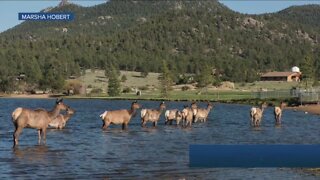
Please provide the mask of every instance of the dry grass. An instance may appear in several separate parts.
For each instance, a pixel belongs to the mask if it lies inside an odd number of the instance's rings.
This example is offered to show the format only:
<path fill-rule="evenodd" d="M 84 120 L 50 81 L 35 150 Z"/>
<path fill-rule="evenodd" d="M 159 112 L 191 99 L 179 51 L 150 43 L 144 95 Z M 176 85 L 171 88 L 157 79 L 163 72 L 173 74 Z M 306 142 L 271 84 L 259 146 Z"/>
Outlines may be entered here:
<path fill-rule="evenodd" d="M 258 82 L 250 83 L 236 83 L 235 86 L 236 89 L 241 90 L 256 91 L 262 89 L 269 90 L 267 91 L 274 90 L 291 89 L 292 87 L 296 87 L 300 84 L 297 82 L 286 82 L 268 81 L 265 82 L 261 81 L 256 81 Z"/>
<path fill-rule="evenodd" d="M 120 79 L 122 75 L 126 75 L 127 80 L 126 81 L 122 83 L 122 87 L 128 87 L 132 88 L 147 87 L 150 89 L 154 89 L 158 87 L 159 81 L 158 79 L 159 73 L 149 73 L 147 77 L 145 78 L 144 78 L 140 76 L 140 72 L 126 71 L 119 71 L 121 72 L 121 76 L 118 78 Z M 105 77 L 104 70 L 97 70 L 93 71 L 89 70 L 86 70 L 86 74 L 85 75 L 78 78 L 84 85 L 88 87 L 90 85 L 94 88 L 98 88 L 102 89 L 105 94 L 108 84 L 108 79 Z"/>

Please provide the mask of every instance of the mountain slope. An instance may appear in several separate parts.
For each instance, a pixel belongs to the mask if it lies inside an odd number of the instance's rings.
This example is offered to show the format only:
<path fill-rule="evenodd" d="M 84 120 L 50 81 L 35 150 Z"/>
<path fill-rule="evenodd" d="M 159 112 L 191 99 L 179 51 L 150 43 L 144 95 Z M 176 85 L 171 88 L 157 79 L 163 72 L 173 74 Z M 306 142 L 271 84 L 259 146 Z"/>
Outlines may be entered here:
<path fill-rule="evenodd" d="M 296 6 L 290 7 L 281 11 L 278 14 L 277 12 L 277 16 L 285 20 L 293 22 L 304 25 L 310 27 L 315 27 L 320 28 L 320 20 L 319 22 L 320 16 L 320 5 L 305 5 L 303 6 Z"/>
<path fill-rule="evenodd" d="M 318 25 L 311 16 L 310 21 L 293 18 L 287 14 L 298 14 L 300 12 L 290 13 L 286 10 L 278 13 L 254 16 L 245 15 L 234 12 L 216 1 L 132 1 L 114 0 L 107 3 L 92 7 L 85 8 L 74 5 L 68 5 L 51 9 L 51 12 L 62 11 L 73 11 L 77 17 L 75 21 L 70 23 L 34 22 L 26 22 L 0 35 L 0 45 L 5 48 L 0 49 L 0 77 L 10 77 L 22 72 L 27 73 L 28 81 L 45 87 L 48 69 L 53 69 L 49 76 L 65 78 L 71 75 L 79 75 L 81 68 L 103 68 L 111 64 L 118 65 L 121 70 L 148 71 L 161 72 L 161 62 L 164 60 L 168 61 L 169 67 L 174 74 L 185 73 L 200 73 L 203 65 L 208 64 L 215 68 L 223 80 L 242 81 L 252 81 L 256 79 L 258 72 L 272 70 L 288 70 L 295 65 L 300 65 L 306 55 L 319 57 L 319 37 Z"/>

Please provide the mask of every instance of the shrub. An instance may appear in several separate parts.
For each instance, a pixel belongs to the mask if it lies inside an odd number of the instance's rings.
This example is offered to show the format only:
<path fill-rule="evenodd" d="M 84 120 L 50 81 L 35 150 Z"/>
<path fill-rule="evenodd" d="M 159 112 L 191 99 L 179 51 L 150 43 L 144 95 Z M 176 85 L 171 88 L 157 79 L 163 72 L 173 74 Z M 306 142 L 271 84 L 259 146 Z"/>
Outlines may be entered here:
<path fill-rule="evenodd" d="M 188 86 L 183 86 L 182 85 L 181 90 L 184 91 L 190 90 L 190 87 Z"/>
<path fill-rule="evenodd" d="M 92 88 L 91 94 L 100 94 L 104 91 L 100 88 L 94 88 L 93 90 Z"/>
<path fill-rule="evenodd" d="M 131 92 L 131 88 L 127 87 L 125 87 L 122 92 L 125 93 L 130 93 Z"/>
<path fill-rule="evenodd" d="M 122 75 L 121 80 L 121 82 L 125 82 L 127 79 L 126 75 Z"/>
<path fill-rule="evenodd" d="M 146 86 L 143 86 L 139 87 L 139 89 L 144 91 L 150 89 Z"/>
<path fill-rule="evenodd" d="M 64 89 L 68 91 L 68 90 L 72 90 L 74 95 L 80 94 L 81 89 L 82 87 L 82 83 L 78 80 L 71 80 L 69 81 L 65 84 L 65 85 Z"/>

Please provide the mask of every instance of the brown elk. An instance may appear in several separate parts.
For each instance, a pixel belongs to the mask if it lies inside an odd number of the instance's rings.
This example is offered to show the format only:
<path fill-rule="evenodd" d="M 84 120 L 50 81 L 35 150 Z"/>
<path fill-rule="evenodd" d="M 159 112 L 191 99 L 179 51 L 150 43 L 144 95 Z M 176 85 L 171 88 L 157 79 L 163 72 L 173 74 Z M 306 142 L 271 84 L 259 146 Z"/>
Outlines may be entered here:
<path fill-rule="evenodd" d="M 65 110 L 69 107 L 63 103 L 61 99 L 56 99 L 56 104 L 53 110 L 49 111 L 42 109 L 30 110 L 32 109 L 22 108 L 20 107 L 15 109 L 12 114 L 12 120 L 15 127 L 15 131 L 13 136 L 14 146 L 18 145 L 18 140 L 23 128 L 33 128 L 38 130 L 38 142 L 40 145 L 41 141 L 41 137 L 42 135 L 43 142 L 46 143 L 46 130 L 48 126 L 48 125 L 52 120 L 58 116 L 61 110 Z"/>
<path fill-rule="evenodd" d="M 59 129 L 63 129 L 66 125 L 67 121 L 73 116 L 75 112 L 72 108 L 68 107 L 66 111 L 67 113 L 64 115 L 60 114 L 48 124 L 50 125 L 48 126 Z"/>
<path fill-rule="evenodd" d="M 182 112 L 183 126 L 191 126 L 194 118 L 194 109 L 191 108 L 187 106 L 184 106 L 184 110 L 183 108 Z"/>
<path fill-rule="evenodd" d="M 267 106 L 267 105 L 264 101 L 264 104 L 263 102 L 260 108 L 256 107 L 252 107 L 250 113 L 251 121 L 251 125 L 256 127 L 260 126 L 262 118 L 262 117 L 264 110 Z"/>
<path fill-rule="evenodd" d="M 163 102 L 161 103 L 160 104 L 159 109 L 142 109 L 141 112 L 141 126 L 144 127 L 145 127 L 146 123 L 149 121 L 153 122 L 153 126 L 155 127 L 160 118 L 160 116 L 162 112 L 166 107 L 166 106 L 164 102 Z"/>
<path fill-rule="evenodd" d="M 197 112 L 195 116 L 194 122 L 197 122 L 199 119 L 201 122 L 205 122 L 206 121 L 211 109 L 213 108 L 213 106 L 209 101 L 206 109 L 200 108 L 197 109 Z"/>
<path fill-rule="evenodd" d="M 175 119 L 177 123 L 178 126 L 179 124 L 182 119 L 182 112 L 181 112 L 177 109 L 173 109 L 171 110 L 167 110 L 165 113 L 165 124 L 170 123 L 170 126 Z"/>
<path fill-rule="evenodd" d="M 282 111 L 286 105 L 286 103 L 282 102 L 281 102 L 279 107 L 277 106 L 274 108 L 275 122 L 277 125 L 281 124 Z"/>
<path fill-rule="evenodd" d="M 131 103 L 131 109 L 124 109 L 120 110 L 106 111 L 102 114 L 100 116 L 103 122 L 103 126 L 102 127 L 103 129 L 107 129 L 111 123 L 117 125 L 122 124 L 122 129 L 126 129 L 132 117 L 136 114 L 136 110 L 140 108 L 141 106 L 136 101 Z"/>
<path fill-rule="evenodd" d="M 195 117 L 198 111 L 198 107 L 196 103 L 197 102 L 192 102 L 191 107 L 191 108 L 193 115 L 193 120 L 191 121 L 195 122 Z"/>

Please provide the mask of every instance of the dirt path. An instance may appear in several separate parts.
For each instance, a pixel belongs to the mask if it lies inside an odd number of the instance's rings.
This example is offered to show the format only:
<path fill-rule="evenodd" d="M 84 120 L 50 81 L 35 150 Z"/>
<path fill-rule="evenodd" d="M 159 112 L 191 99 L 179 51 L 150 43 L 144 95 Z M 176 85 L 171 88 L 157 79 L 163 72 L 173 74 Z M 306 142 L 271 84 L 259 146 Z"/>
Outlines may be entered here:
<path fill-rule="evenodd" d="M 302 111 L 313 114 L 320 115 L 320 105 L 302 105 L 304 106 L 289 107 L 285 108 L 287 109 L 291 109 L 299 111 Z"/>

